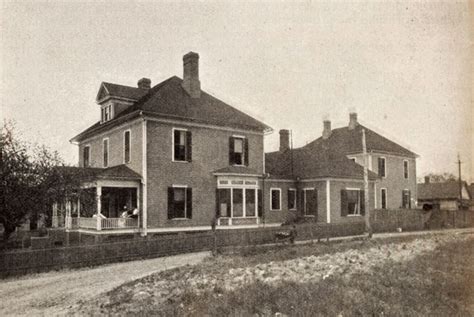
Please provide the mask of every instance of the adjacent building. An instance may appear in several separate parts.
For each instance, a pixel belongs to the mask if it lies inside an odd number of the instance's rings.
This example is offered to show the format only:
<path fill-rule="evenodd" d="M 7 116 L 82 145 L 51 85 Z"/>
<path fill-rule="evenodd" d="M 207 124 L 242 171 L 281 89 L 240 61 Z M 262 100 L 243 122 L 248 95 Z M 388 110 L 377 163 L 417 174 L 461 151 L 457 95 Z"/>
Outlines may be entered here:
<path fill-rule="evenodd" d="M 436 209 L 437 210 L 452 210 L 467 209 L 471 202 L 472 196 L 469 190 L 469 188 L 466 182 L 450 181 L 438 183 L 431 183 L 429 177 L 425 177 L 425 183 L 418 184 L 418 202 L 421 207 L 426 210 Z"/>

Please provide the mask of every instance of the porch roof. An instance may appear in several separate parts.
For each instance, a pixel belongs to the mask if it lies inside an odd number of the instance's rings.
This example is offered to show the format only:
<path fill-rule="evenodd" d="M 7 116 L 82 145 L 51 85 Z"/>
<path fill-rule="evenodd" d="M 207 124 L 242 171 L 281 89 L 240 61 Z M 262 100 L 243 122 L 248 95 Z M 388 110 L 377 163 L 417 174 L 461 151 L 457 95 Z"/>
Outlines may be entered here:
<path fill-rule="evenodd" d="M 132 170 L 124 164 L 106 168 L 79 167 L 67 166 L 62 166 L 58 167 L 61 171 L 67 174 L 72 175 L 81 179 L 81 181 L 90 181 L 99 179 L 116 180 L 141 180 L 141 175 Z"/>
<path fill-rule="evenodd" d="M 262 174 L 253 169 L 246 166 L 229 166 L 214 171 L 213 174 L 216 175 L 235 175 L 256 176 L 262 176 Z"/>

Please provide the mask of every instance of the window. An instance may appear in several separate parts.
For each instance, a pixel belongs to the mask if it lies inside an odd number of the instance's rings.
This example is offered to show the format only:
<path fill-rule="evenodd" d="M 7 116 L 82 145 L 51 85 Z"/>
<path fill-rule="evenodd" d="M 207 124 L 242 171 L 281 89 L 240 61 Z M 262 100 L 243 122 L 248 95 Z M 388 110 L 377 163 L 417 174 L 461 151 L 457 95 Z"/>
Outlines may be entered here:
<path fill-rule="evenodd" d="M 131 132 L 129 130 L 124 132 L 124 163 L 130 163 L 131 159 L 129 158 L 131 157 L 130 152 L 130 140 L 131 140 L 130 136 Z"/>
<path fill-rule="evenodd" d="M 231 187 L 229 188 L 218 188 L 216 194 L 216 213 L 217 217 L 256 217 L 257 208 L 259 203 L 257 196 L 257 188 L 239 188 Z"/>
<path fill-rule="evenodd" d="M 317 201 L 318 199 L 318 191 L 313 188 L 304 188 L 302 192 L 303 198 L 303 207 L 304 215 L 309 216 L 313 216 L 317 217 L 318 207 Z"/>
<path fill-rule="evenodd" d="M 387 190 L 386 188 L 382 188 L 381 191 L 381 208 L 383 209 L 387 209 Z"/>
<path fill-rule="evenodd" d="M 103 139 L 103 167 L 108 167 L 109 155 L 109 139 Z"/>
<path fill-rule="evenodd" d="M 168 219 L 192 219 L 192 189 L 184 186 L 176 186 L 168 188 Z"/>
<path fill-rule="evenodd" d="M 248 140 L 244 137 L 238 137 L 234 136 L 229 138 L 229 165 L 248 165 Z"/>
<path fill-rule="evenodd" d="M 192 137 L 191 132 L 183 129 L 173 129 L 173 161 L 191 162 L 192 150 Z"/>
<path fill-rule="evenodd" d="M 289 189 L 288 192 L 288 209 L 291 210 L 296 210 L 296 189 Z"/>
<path fill-rule="evenodd" d="M 378 160 L 378 172 L 379 176 L 384 177 L 386 177 L 386 161 L 384 157 L 379 157 Z"/>
<path fill-rule="evenodd" d="M 410 209 L 411 207 L 411 194 L 410 190 L 406 189 L 402 191 L 402 208 L 405 209 Z"/>
<path fill-rule="evenodd" d="M 365 214 L 364 195 L 365 194 L 363 190 L 355 189 L 346 189 L 341 191 L 341 216 L 357 216 Z"/>
<path fill-rule="evenodd" d="M 83 149 L 83 167 L 89 167 L 90 165 L 90 146 L 85 146 Z"/>
<path fill-rule="evenodd" d="M 273 210 L 281 210 L 281 189 L 271 189 L 271 204 L 270 209 Z"/>
<path fill-rule="evenodd" d="M 112 115 L 113 109 L 112 104 L 105 105 L 107 106 L 102 107 L 101 112 L 101 120 L 102 122 L 106 122 L 112 119 L 113 113 Z"/>
<path fill-rule="evenodd" d="M 404 160 L 403 162 L 404 178 L 407 179 L 409 178 L 409 174 L 408 167 L 409 169 L 409 164 L 407 160 Z"/>
<path fill-rule="evenodd" d="M 231 189 L 229 188 L 221 188 L 217 189 L 217 216 L 220 217 L 231 217 L 231 206 L 232 208 L 231 199 Z"/>
<path fill-rule="evenodd" d="M 257 214 L 255 214 L 256 210 L 256 190 L 254 189 L 247 189 L 249 188 L 245 189 L 245 216 L 248 217 L 253 217 Z"/>
<path fill-rule="evenodd" d="M 243 189 L 239 188 L 234 188 L 233 190 L 232 188 L 233 194 L 232 200 L 233 206 L 233 217 L 242 217 L 244 216 L 243 203 Z"/>

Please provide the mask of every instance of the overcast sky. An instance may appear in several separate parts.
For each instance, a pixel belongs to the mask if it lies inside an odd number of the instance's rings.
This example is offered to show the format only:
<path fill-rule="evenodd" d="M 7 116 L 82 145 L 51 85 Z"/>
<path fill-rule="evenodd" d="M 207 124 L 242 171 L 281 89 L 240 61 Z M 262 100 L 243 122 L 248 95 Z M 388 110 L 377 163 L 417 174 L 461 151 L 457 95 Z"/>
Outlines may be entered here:
<path fill-rule="evenodd" d="M 329 117 L 334 128 L 347 125 L 349 111 L 357 111 L 360 121 L 419 154 L 418 176 L 431 172 L 457 172 L 456 157 L 459 151 L 463 162 L 463 174 L 474 182 L 472 150 L 474 146 L 472 99 L 472 36 L 469 32 L 473 25 L 468 2 L 461 3 L 360 2 L 349 4 L 338 2 L 314 2 L 286 3 L 278 2 L 252 3 L 235 2 L 223 4 L 207 1 L 199 3 L 80 2 L 51 1 L 42 3 L 3 1 L 1 15 L 1 117 L 15 120 L 24 137 L 43 143 L 60 152 L 66 162 L 77 164 L 77 148 L 68 140 L 97 121 L 100 114 L 95 98 L 102 81 L 134 86 L 141 77 L 149 77 L 154 85 L 174 75 L 182 76 L 182 56 L 190 50 L 200 53 L 200 77 L 202 89 L 269 124 L 275 131 L 265 139 L 266 151 L 278 149 L 278 129 L 292 129 L 294 146 L 300 146 L 322 135 L 322 118 Z"/>

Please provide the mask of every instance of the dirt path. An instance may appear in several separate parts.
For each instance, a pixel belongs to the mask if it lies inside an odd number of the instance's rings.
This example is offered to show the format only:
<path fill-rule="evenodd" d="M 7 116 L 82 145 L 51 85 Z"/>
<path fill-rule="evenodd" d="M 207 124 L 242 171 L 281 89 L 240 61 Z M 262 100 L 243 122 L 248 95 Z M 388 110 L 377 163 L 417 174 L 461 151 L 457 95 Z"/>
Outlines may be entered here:
<path fill-rule="evenodd" d="M 0 281 L 0 315 L 43 315 L 47 316 L 67 313 L 68 308 L 79 300 L 89 300 L 126 282 L 157 272 L 181 266 L 197 264 L 210 254 L 207 252 L 196 253 L 160 258 L 122 263 L 102 266 L 98 268 L 53 272 L 31 275 L 16 279 Z"/>

